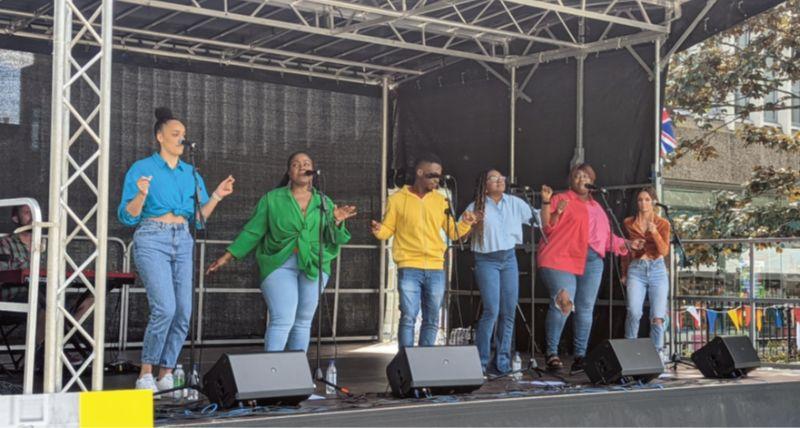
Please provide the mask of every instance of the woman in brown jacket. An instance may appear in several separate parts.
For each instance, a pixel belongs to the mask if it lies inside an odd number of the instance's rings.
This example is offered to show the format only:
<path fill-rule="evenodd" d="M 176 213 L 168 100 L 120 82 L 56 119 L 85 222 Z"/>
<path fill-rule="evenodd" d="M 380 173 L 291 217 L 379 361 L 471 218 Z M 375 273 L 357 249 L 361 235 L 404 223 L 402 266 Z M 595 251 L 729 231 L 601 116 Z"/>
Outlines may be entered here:
<path fill-rule="evenodd" d="M 657 201 L 656 192 L 651 186 L 639 191 L 637 195 L 637 215 L 625 219 L 624 225 L 630 241 L 644 240 L 644 247 L 630 254 L 630 263 L 627 267 L 627 274 L 623 268 L 622 280 L 627 286 L 627 312 L 625 338 L 636 338 L 638 334 L 645 295 L 648 295 L 650 310 L 650 336 L 657 350 L 661 355 L 664 345 L 664 321 L 667 315 L 667 303 L 669 287 L 668 275 L 664 259 L 669 252 L 670 234 L 670 223 L 657 215 L 654 208 Z"/>

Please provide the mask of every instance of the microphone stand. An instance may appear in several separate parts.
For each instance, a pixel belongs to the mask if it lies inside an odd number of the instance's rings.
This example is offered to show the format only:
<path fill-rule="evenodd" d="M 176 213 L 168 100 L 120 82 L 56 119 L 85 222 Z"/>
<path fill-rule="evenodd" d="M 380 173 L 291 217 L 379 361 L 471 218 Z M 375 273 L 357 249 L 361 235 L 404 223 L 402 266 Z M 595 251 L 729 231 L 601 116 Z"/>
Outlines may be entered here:
<path fill-rule="evenodd" d="M 533 192 L 529 187 L 525 186 L 521 193 L 531 212 L 530 243 L 530 262 L 531 266 L 530 270 L 531 280 L 531 319 L 529 328 L 519 302 L 517 308 L 530 336 L 530 366 L 535 369 L 539 369 L 534 357 L 537 347 L 535 343 L 535 297 L 536 275 L 536 233 L 535 229 L 539 228 L 541 237 L 545 244 L 550 243 L 546 235 L 545 235 L 539 218 L 534 210 L 533 203 L 535 196 Z M 539 373 L 540 378 L 542 373 Z"/>
<path fill-rule="evenodd" d="M 447 218 L 445 235 L 448 243 L 447 248 L 448 252 L 452 251 L 452 243 L 449 232 L 451 221 L 455 232 L 457 245 L 460 251 L 464 251 L 464 246 L 458 228 L 457 220 L 453 203 L 453 199 L 457 200 L 457 183 L 454 177 L 450 177 L 453 187 L 452 192 L 446 185 L 446 197 L 448 204 L 445 214 Z M 451 286 L 452 288 L 452 281 L 447 268 L 445 271 L 447 302 L 445 306 L 445 325 L 449 327 L 449 313 L 450 301 L 452 297 Z M 444 335 L 445 346 L 449 344 L 449 328 L 445 328 Z M 457 255 L 451 253 L 453 262 L 451 263 L 454 270 L 457 269 Z M 459 303 L 459 315 L 461 322 L 461 327 L 463 327 L 463 317 L 461 313 Z M 447 262 L 451 258 L 446 258 Z"/>
<path fill-rule="evenodd" d="M 618 220 L 614 214 L 607 199 L 607 193 L 606 189 L 601 188 L 594 192 L 600 194 L 602 202 L 604 206 L 608 216 L 612 222 L 616 231 L 620 237 L 624 237 L 625 235 Z M 629 253 L 632 253 L 632 249 L 630 245 L 626 239 L 625 244 L 626 248 Z"/>
<path fill-rule="evenodd" d="M 316 172 L 318 186 L 314 188 L 315 192 L 320 198 L 319 211 L 318 254 L 318 259 L 317 263 L 318 275 L 317 285 L 318 291 L 317 318 L 316 362 L 315 379 L 325 385 L 333 387 L 334 389 L 343 393 L 349 397 L 353 397 L 348 388 L 340 386 L 327 380 L 324 375 L 321 364 L 321 342 L 322 320 L 323 290 L 323 259 L 325 242 L 325 233 L 328 232 L 328 241 L 333 243 L 332 229 L 328 215 L 327 198 L 322 189 L 323 185 L 322 175 Z"/>
<path fill-rule="evenodd" d="M 614 248 L 613 247 L 609 253 L 609 335 L 609 339 L 613 337 L 612 313 L 613 309 L 613 284 L 615 260 Z M 618 235 L 624 239 L 624 234 L 618 220 L 614 214 L 606 197 L 607 191 L 603 188 L 599 188 L 594 192 L 600 194 L 602 202 L 605 208 L 607 215 L 611 220 Z M 628 254 L 632 254 L 632 249 L 627 240 L 624 241 Z M 620 288 L 623 298 L 626 298 L 626 292 L 624 287 L 620 282 Z"/>
<path fill-rule="evenodd" d="M 190 319 L 190 357 L 189 366 L 185 372 L 187 380 L 192 378 L 191 374 L 193 373 L 195 361 L 195 340 L 196 330 L 194 317 L 195 311 L 195 301 L 194 296 L 196 288 L 197 275 L 195 274 L 197 259 L 196 261 L 197 229 L 197 221 L 199 220 L 201 229 L 207 234 L 206 224 L 206 220 L 202 213 L 199 194 L 200 190 L 195 154 L 195 145 L 187 142 L 185 145 L 189 152 L 189 161 L 192 171 L 194 184 L 193 201 L 193 214 L 189 224 L 193 242 L 192 249 L 192 278 L 191 282 L 192 290 L 191 296 L 192 298 L 191 305 L 192 309 Z M 198 385 L 188 385 L 195 388 Z"/>
<path fill-rule="evenodd" d="M 659 204 L 658 206 L 664 209 L 665 216 L 669 223 L 671 228 L 672 235 L 671 239 L 671 243 L 680 251 L 680 266 L 684 268 L 689 266 L 687 255 L 678 231 L 675 227 L 674 222 L 669 212 L 669 207 L 663 204 Z"/>

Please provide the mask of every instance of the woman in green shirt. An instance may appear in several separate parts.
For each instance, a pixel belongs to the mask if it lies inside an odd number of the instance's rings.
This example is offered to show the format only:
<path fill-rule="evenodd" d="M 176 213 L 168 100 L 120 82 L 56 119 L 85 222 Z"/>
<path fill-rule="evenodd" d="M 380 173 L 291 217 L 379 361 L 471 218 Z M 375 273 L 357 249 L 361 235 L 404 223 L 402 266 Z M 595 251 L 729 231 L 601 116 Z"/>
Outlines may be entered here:
<path fill-rule="evenodd" d="M 255 249 L 261 280 L 261 289 L 268 307 L 269 316 L 265 336 L 265 351 L 308 350 L 311 322 L 318 303 L 318 262 L 321 197 L 313 187 L 314 163 L 306 152 L 297 152 L 291 155 L 287 163 L 287 171 L 280 185 L 263 196 L 256 207 L 254 213 L 238 236 L 223 255 L 210 266 L 207 273 L 214 272 L 234 258 L 241 259 Z M 324 285 L 329 278 L 331 261 L 339 254 L 339 246 L 348 242 L 351 236 L 344 224 L 345 220 L 356 215 L 356 208 L 352 206 L 335 207 L 332 201 L 326 197 L 326 206 L 330 208 L 325 222 L 330 228 L 323 249 L 322 277 Z"/>

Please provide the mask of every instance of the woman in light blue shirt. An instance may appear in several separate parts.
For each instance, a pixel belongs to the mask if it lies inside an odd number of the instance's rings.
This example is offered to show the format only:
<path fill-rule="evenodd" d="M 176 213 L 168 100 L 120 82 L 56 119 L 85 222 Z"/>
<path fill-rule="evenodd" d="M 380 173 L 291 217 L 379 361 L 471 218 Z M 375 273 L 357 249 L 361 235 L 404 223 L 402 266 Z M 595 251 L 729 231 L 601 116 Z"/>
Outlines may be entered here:
<path fill-rule="evenodd" d="M 159 146 L 159 152 L 134 163 L 126 174 L 118 216 L 121 223 L 136 228 L 133 241 L 133 254 L 137 272 L 146 290 L 150 314 L 143 342 L 140 375 L 136 382 L 136 389 L 165 390 L 174 387 L 172 371 L 176 364 L 183 343 L 187 336 L 192 308 L 192 269 L 193 239 L 189 232 L 188 221 L 196 221 L 200 226 L 199 215 L 208 220 L 220 200 L 233 192 L 233 176 L 223 180 L 209 198 L 202 178 L 197 174 L 197 188 L 192 166 L 180 160 L 184 150 L 185 127 L 167 108 L 157 108 L 154 134 Z M 200 212 L 194 217 L 194 194 L 199 198 Z M 159 365 L 159 380 L 155 380 L 152 375 L 153 365 Z"/>
<path fill-rule="evenodd" d="M 475 261 L 475 275 L 483 303 L 483 311 L 477 327 L 476 342 L 484 372 L 490 367 L 491 340 L 495 325 L 497 324 L 496 350 L 493 367 L 501 374 L 511 372 L 511 344 L 514 327 L 515 313 L 519 292 L 519 277 L 515 246 L 523 243 L 522 224 L 530 224 L 534 212 L 528 203 L 519 197 L 506 194 L 506 178 L 498 171 L 493 169 L 481 173 L 477 180 L 474 200 L 465 210 L 479 212 L 482 220 L 472 227 L 470 239 Z"/>

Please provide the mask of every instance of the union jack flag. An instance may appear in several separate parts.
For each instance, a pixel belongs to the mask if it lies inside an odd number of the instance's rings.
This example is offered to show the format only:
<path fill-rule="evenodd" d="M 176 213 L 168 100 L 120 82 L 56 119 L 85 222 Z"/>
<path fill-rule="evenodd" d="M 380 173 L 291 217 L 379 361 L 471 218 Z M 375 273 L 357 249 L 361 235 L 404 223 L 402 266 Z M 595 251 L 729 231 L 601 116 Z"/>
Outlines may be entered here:
<path fill-rule="evenodd" d="M 666 108 L 662 109 L 661 133 L 660 135 L 661 157 L 665 157 L 675 151 L 677 144 L 674 133 L 671 118 Z"/>

